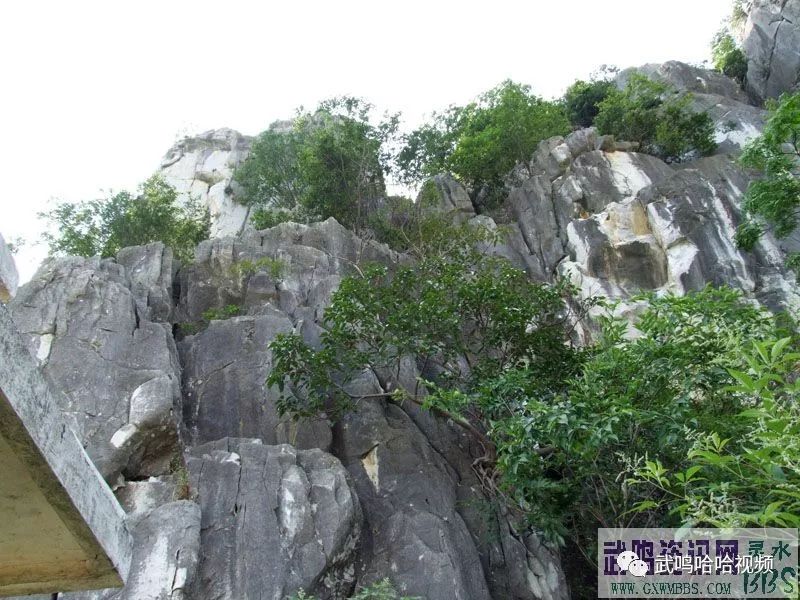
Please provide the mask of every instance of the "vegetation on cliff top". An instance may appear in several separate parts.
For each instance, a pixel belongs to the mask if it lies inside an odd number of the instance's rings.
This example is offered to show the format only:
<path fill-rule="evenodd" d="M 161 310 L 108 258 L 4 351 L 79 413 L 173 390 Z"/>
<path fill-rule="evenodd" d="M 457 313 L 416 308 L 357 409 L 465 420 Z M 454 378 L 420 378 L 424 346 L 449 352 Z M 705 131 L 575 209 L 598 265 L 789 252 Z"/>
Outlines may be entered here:
<path fill-rule="evenodd" d="M 158 176 L 153 176 L 141 185 L 136 195 L 123 191 L 112 195 L 108 198 L 75 203 L 61 202 L 48 212 L 40 214 L 56 229 L 56 233 L 47 232 L 42 235 L 48 243 L 52 254 L 66 254 L 89 257 L 98 255 L 104 258 L 114 256 L 123 248 L 160 241 L 171 247 L 178 258 L 184 261 L 192 260 L 196 244 L 208 237 L 209 225 L 208 211 L 192 199 L 179 200 L 175 189 Z"/>

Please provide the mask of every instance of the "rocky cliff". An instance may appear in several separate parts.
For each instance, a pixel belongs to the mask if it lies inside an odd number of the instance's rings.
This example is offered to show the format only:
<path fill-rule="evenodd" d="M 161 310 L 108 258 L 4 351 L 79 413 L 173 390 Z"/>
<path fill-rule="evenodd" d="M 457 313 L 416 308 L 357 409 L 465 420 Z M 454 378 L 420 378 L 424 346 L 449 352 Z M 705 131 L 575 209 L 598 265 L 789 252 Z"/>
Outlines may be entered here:
<path fill-rule="evenodd" d="M 213 238 L 199 245 L 193 263 L 181 266 L 161 243 L 125 249 L 114 259 L 50 259 L 10 304 L 13 317 L 43 369 L 61 393 L 62 405 L 92 458 L 128 513 L 135 540 L 132 574 L 125 589 L 59 596 L 74 599 L 283 599 L 301 588 L 323 599 L 345 598 L 356 587 L 388 577 L 402 593 L 432 600 L 547 600 L 569 597 L 569 586 L 557 552 L 543 544 L 534 527 L 525 526 L 485 495 L 473 467 L 477 443 L 464 430 L 413 405 L 398 406 L 382 399 L 364 403 L 336 424 L 323 419 L 297 422 L 278 416 L 273 391 L 263 386 L 273 361 L 268 345 L 278 333 L 296 331 L 312 346 L 320 341 L 322 313 L 342 278 L 367 261 L 393 265 L 408 259 L 377 242 L 360 238 L 331 219 L 310 225 L 287 223 L 260 232 L 247 225 L 248 211 L 234 202 L 231 172 L 246 156 L 249 140 L 232 130 L 217 130 L 181 142 L 165 156 L 161 173 L 183 193 L 195 195 L 212 210 Z M 569 276 L 586 296 L 601 294 L 621 301 L 621 312 L 637 310 L 630 297 L 641 291 L 687 292 L 710 284 L 728 284 L 773 309 L 800 306 L 795 277 L 784 269 L 782 247 L 767 234 L 753 253 L 741 253 L 732 242 L 748 180 L 731 155 L 762 127 L 764 115 L 733 82 L 723 76 L 679 63 L 641 66 L 641 71 L 693 92 L 698 106 L 711 112 L 721 144 L 717 155 L 673 166 L 588 128 L 542 142 L 529 164 L 511 174 L 505 211 L 477 215 L 466 189 L 446 174 L 435 178 L 440 210 L 458 219 L 508 227 L 504 242 L 485 251 L 505 256 L 537 281 Z M 791 58 L 780 59 L 797 27 L 790 22 L 797 2 L 763 0 L 751 11 L 750 60 L 769 72 L 751 83 L 762 97 L 794 85 Z M 203 324 L 203 313 L 231 305 L 239 307 L 236 316 Z M 348 384 L 366 394 L 383 391 L 375 377 L 366 375 Z M 409 363 L 406 375 L 413 382 L 417 368 Z"/>

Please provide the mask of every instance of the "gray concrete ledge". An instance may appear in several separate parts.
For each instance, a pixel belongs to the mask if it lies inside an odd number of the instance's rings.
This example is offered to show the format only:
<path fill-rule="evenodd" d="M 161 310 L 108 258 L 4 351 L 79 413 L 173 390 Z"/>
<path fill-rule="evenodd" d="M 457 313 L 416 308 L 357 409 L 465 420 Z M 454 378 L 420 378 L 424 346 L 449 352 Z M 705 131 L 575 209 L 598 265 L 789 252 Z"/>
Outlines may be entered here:
<path fill-rule="evenodd" d="M 53 391 L 29 353 L 5 306 L 0 303 L 0 596 L 105 588 L 122 586 L 127 578 L 132 549 L 124 512 L 92 463 L 62 413 Z"/>

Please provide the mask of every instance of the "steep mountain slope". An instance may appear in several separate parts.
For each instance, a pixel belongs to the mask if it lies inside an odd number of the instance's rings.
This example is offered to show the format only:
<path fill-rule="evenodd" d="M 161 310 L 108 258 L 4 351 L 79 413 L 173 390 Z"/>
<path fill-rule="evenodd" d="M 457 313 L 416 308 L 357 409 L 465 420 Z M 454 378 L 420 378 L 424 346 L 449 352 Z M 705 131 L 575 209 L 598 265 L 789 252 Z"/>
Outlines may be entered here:
<path fill-rule="evenodd" d="M 322 599 L 345 598 L 356 587 L 389 577 L 402 593 L 434 600 L 547 600 L 569 597 L 569 586 L 557 551 L 544 545 L 537 531 L 487 495 L 474 468 L 480 443 L 453 422 L 412 405 L 388 402 L 380 379 L 370 371 L 346 385 L 376 399 L 363 402 L 336 424 L 322 418 L 297 422 L 277 414 L 275 392 L 263 386 L 274 360 L 268 346 L 278 333 L 297 332 L 312 346 L 319 346 L 322 314 L 341 280 L 369 261 L 392 268 L 411 259 L 372 240 L 362 239 L 332 219 L 310 225 L 287 223 L 258 232 L 248 225 L 248 210 L 233 201 L 231 174 L 246 155 L 249 139 L 225 128 L 183 141 L 167 153 L 160 172 L 183 194 L 197 195 L 211 210 L 213 237 L 199 245 L 193 263 L 179 266 L 163 243 L 124 249 L 115 259 L 49 259 L 10 304 L 13 317 L 62 399 L 87 450 L 129 514 L 136 541 L 131 579 L 125 589 L 59 596 L 74 599 L 284 599 L 301 588 Z M 711 112 L 721 144 L 718 155 L 675 166 L 636 151 L 635 146 L 586 129 L 542 142 L 529 164 L 509 175 L 510 192 L 503 212 L 477 215 L 464 187 L 447 174 L 434 178 L 440 210 L 458 220 L 508 228 L 504 241 L 485 252 L 505 256 L 539 282 L 564 276 L 574 280 L 584 297 L 600 294 L 619 301 L 622 314 L 637 310 L 630 297 L 643 291 L 680 293 L 726 283 L 772 309 L 800 307 L 796 278 L 784 268 L 782 248 L 767 234 L 752 254 L 739 252 L 732 240 L 748 179 L 729 154 L 758 132 L 764 115 L 730 79 L 680 63 L 642 66 L 639 70 L 695 93 L 695 103 Z M 769 95 L 791 83 L 773 68 L 758 93 Z M 750 18 L 754 25 L 776 2 L 756 2 Z M 402 378 L 412 387 L 419 372 L 410 360 Z M 758 42 L 775 49 L 767 62 L 779 61 L 784 42 Z M 781 25 L 772 40 L 781 39 L 789 25 Z M 228 309 L 229 319 L 208 314 Z"/>

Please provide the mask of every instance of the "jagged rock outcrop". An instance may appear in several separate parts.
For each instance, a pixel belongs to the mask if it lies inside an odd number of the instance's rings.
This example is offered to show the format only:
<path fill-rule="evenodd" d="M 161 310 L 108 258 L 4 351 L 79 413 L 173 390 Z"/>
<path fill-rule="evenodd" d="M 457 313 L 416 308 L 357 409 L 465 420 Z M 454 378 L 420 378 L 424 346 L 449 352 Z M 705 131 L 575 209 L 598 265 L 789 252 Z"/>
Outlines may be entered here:
<path fill-rule="evenodd" d="M 290 445 L 269 446 L 255 440 L 225 438 L 191 449 L 188 461 L 193 487 L 197 491 L 202 515 L 201 543 L 203 550 L 192 598 L 199 600 L 235 600 L 247 598 L 282 600 L 300 588 L 323 600 L 345 597 L 354 580 L 354 561 L 361 530 L 360 501 L 351 488 L 346 471 L 337 459 L 320 450 L 296 450 Z"/>
<path fill-rule="evenodd" d="M 800 0 L 753 0 L 744 29 L 743 42 L 743 49 L 748 60 L 747 81 L 747 89 L 757 101 L 780 97 L 782 93 L 797 90 L 800 82 Z"/>
<path fill-rule="evenodd" d="M 345 599 L 354 589 L 388 577 L 403 594 L 434 600 L 562 600 L 570 592 L 557 552 L 543 543 L 536 530 L 486 493 L 474 464 L 483 449 L 461 426 L 410 403 L 394 404 L 384 396 L 396 386 L 412 389 L 421 373 L 410 356 L 398 374 L 367 371 L 349 383 L 351 391 L 371 395 L 335 424 L 322 417 L 296 423 L 278 414 L 275 393 L 264 385 L 273 363 L 269 345 L 280 333 L 297 332 L 313 347 L 320 344 L 323 314 L 341 280 L 372 261 L 392 268 L 411 259 L 374 241 L 362 239 L 332 219 L 308 225 L 287 223 L 259 232 L 245 227 L 246 209 L 231 204 L 230 171 L 246 154 L 248 140 L 227 129 L 182 142 L 171 152 L 162 172 L 184 193 L 196 193 L 217 209 L 214 238 L 199 244 L 193 263 L 179 267 L 162 243 L 122 250 L 115 259 L 61 259 L 48 261 L 10 304 L 13 317 L 56 386 L 89 454 L 112 485 L 128 515 L 137 545 L 127 588 L 64 596 L 78 600 L 131 600 L 138 598 L 217 600 L 283 599 L 301 588 L 325 600 Z M 759 130 L 763 114 L 730 79 L 679 62 L 639 69 L 694 94 L 697 106 L 708 106 L 718 126 L 735 121 L 718 155 L 674 166 L 637 151 L 636 145 L 585 129 L 541 142 L 530 162 L 519 166 L 508 177 L 509 196 L 501 211 L 476 211 L 465 188 L 448 174 L 434 177 L 426 209 L 491 227 L 504 226 L 505 241 L 483 250 L 508 258 L 539 281 L 569 276 L 586 297 L 600 294 L 621 301 L 621 312 L 637 309 L 629 297 L 641 291 L 684 293 L 711 283 L 732 285 L 771 308 L 800 307 L 796 279 L 784 269 L 781 250 L 768 234 L 752 253 L 741 253 L 732 241 L 748 179 L 729 155 Z"/>
<path fill-rule="evenodd" d="M 124 266 L 112 260 L 66 258 L 47 260 L 32 281 L 23 287 L 10 306 L 14 320 L 46 374 L 62 393 L 64 409 L 74 420 L 76 431 L 98 469 L 111 484 L 122 473 L 127 479 L 168 473 L 173 456 L 180 453 L 178 434 L 180 399 L 180 365 L 169 325 L 148 320 L 140 308 L 142 296 L 133 291 L 136 287 Z M 159 263 L 151 268 L 157 271 L 163 263 L 160 253 L 153 251 L 148 254 Z"/>
<path fill-rule="evenodd" d="M 717 72 L 676 61 L 671 61 L 661 64 L 649 64 L 624 70 L 618 76 L 616 80 L 620 87 L 624 86 L 632 73 L 641 73 L 652 79 L 665 82 L 677 90 L 692 92 L 692 110 L 707 112 L 715 125 L 716 154 L 725 154 L 741 150 L 749 140 L 759 135 L 764 124 L 765 112 L 761 109 L 750 104 L 748 96 L 735 81 Z"/>
<path fill-rule="evenodd" d="M 193 198 L 209 209 L 211 220 L 211 233 L 213 237 L 236 235 L 242 232 L 249 216 L 249 208 L 234 202 L 232 177 L 234 169 L 247 157 L 252 139 L 231 129 L 223 128 L 208 131 L 193 137 L 187 137 L 175 144 L 166 154 L 161 162 L 159 172 L 169 184 L 173 185 L 181 196 Z"/>
<path fill-rule="evenodd" d="M 782 257 L 772 236 L 765 236 L 754 253 L 743 253 L 736 248 L 733 235 L 739 220 L 739 203 L 749 181 L 729 156 L 708 157 L 674 172 L 670 177 L 640 189 L 635 197 L 613 204 L 587 219 L 575 220 L 567 228 L 567 245 L 571 258 L 560 265 L 560 272 L 573 278 L 587 296 L 597 294 L 622 299 L 641 291 L 662 290 L 680 293 L 700 289 L 707 284 L 735 286 L 774 309 L 798 306 L 798 297 L 793 276 L 784 270 Z"/>

